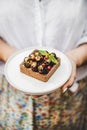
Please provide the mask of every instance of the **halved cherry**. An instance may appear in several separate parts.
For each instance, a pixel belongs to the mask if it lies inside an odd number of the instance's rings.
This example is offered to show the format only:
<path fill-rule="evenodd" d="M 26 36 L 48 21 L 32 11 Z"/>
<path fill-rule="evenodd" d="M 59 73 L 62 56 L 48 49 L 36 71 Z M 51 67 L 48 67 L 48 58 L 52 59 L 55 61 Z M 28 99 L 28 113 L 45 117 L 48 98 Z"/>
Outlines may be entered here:
<path fill-rule="evenodd" d="M 43 63 L 42 66 L 45 67 L 46 67 L 46 63 Z"/>
<path fill-rule="evenodd" d="M 34 54 L 36 55 L 34 56 L 38 56 L 39 54 L 39 52 L 37 50 Z"/>
<path fill-rule="evenodd" d="M 46 56 L 45 55 L 44 60 L 46 60 L 50 57 Z"/>
<path fill-rule="evenodd" d="M 27 68 L 30 68 L 30 63 L 28 62 L 24 62 L 24 66 Z"/>
<path fill-rule="evenodd" d="M 35 59 L 35 55 L 33 54 L 32 54 L 28 57 L 33 60 Z"/>
<path fill-rule="evenodd" d="M 36 57 L 35 55 L 35 60 L 38 61 L 40 61 L 41 58 L 38 54 Z"/>
<path fill-rule="evenodd" d="M 31 67 L 36 67 L 37 66 L 37 62 L 32 62 Z"/>
<path fill-rule="evenodd" d="M 51 66 L 49 66 L 46 68 L 50 71 L 51 70 Z"/>
<path fill-rule="evenodd" d="M 25 57 L 24 60 L 24 62 L 27 62 L 29 59 L 29 57 Z"/>

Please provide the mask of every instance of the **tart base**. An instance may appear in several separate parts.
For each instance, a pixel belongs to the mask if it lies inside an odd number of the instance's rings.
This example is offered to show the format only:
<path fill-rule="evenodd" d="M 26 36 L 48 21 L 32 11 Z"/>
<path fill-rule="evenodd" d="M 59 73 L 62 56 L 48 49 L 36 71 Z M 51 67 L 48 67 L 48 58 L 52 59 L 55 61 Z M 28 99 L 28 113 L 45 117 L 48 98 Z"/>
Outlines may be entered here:
<path fill-rule="evenodd" d="M 60 65 L 60 58 L 58 61 L 58 64 L 55 64 L 51 69 L 48 74 L 41 74 L 37 72 L 32 71 L 32 69 L 30 68 L 26 68 L 22 62 L 20 65 L 20 72 L 21 72 L 36 79 L 40 80 L 44 82 L 47 82 L 49 79 L 57 69 Z"/>

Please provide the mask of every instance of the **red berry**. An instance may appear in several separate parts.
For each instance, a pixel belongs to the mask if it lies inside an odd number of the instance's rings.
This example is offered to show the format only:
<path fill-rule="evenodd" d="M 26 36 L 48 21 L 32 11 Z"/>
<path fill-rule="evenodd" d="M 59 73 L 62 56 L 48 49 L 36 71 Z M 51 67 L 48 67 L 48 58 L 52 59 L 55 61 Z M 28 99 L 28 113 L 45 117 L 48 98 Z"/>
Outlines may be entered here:
<path fill-rule="evenodd" d="M 51 70 L 51 66 L 48 66 L 47 69 L 50 70 Z"/>
<path fill-rule="evenodd" d="M 45 55 L 44 60 L 47 60 L 48 58 L 48 56 L 46 56 Z"/>
<path fill-rule="evenodd" d="M 46 67 L 46 63 L 41 64 L 44 66 L 42 67 Z"/>

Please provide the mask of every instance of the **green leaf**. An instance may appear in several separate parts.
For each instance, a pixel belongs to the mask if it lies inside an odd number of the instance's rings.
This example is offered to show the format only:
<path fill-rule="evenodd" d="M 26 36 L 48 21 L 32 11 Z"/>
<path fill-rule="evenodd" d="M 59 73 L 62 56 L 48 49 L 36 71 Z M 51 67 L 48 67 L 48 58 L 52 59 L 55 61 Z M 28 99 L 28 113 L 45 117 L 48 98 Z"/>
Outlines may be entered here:
<path fill-rule="evenodd" d="M 58 62 L 56 58 L 53 56 L 55 55 L 53 55 L 48 52 L 44 50 L 38 50 L 39 52 L 40 53 L 45 56 L 48 56 L 50 60 L 51 61 L 56 64 L 58 64 Z"/>
<path fill-rule="evenodd" d="M 58 62 L 56 58 L 52 55 L 49 55 L 49 58 L 53 63 L 58 64 Z"/>
<path fill-rule="evenodd" d="M 43 50 L 38 50 L 40 54 L 41 53 L 43 55 L 48 56 L 50 54 L 46 52 L 48 51 Z"/>

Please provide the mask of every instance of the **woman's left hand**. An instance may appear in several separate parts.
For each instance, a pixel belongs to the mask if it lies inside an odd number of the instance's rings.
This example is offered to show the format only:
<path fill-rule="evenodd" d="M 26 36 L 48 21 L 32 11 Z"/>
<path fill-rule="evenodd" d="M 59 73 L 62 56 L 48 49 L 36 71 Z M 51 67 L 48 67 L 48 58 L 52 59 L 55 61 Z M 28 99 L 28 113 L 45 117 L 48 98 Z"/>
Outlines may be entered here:
<path fill-rule="evenodd" d="M 62 86 L 62 90 L 63 92 L 67 90 L 66 89 L 71 87 L 75 81 L 76 77 L 76 71 L 77 67 L 83 66 L 82 65 L 87 63 L 87 43 L 83 43 L 85 44 L 82 44 L 76 48 L 70 51 L 66 54 L 70 60 L 72 65 L 72 73 L 69 80 Z"/>
<path fill-rule="evenodd" d="M 67 54 L 66 54 L 69 59 L 70 59 L 72 66 L 72 71 L 71 75 L 69 79 L 62 87 L 62 92 L 64 92 L 73 85 L 76 79 L 76 67 L 77 69 L 76 64 L 71 55 Z"/>

